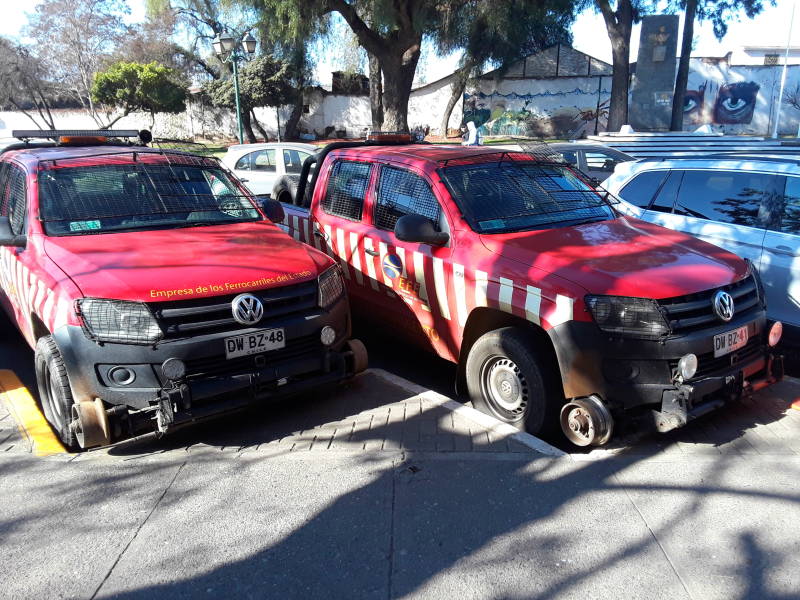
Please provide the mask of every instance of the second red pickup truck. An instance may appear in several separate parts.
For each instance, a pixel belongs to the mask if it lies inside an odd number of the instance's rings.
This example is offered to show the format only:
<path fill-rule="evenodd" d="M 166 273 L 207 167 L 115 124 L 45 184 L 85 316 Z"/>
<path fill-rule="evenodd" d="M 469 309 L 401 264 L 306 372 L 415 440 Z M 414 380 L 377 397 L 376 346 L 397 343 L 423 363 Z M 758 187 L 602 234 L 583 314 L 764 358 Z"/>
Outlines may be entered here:
<path fill-rule="evenodd" d="M 783 377 L 783 359 L 772 351 L 780 336 L 780 324 L 767 324 L 761 285 L 749 263 L 726 251 L 683 234 L 618 214 L 611 202 L 565 164 L 535 154 L 496 151 L 489 148 L 414 144 L 396 141 L 342 142 L 330 145 L 305 163 L 294 207 L 286 204 L 284 225 L 293 236 L 339 259 L 357 317 L 377 320 L 381 326 L 459 365 L 458 387 L 467 390 L 475 407 L 535 434 L 559 423 L 568 439 L 579 445 L 601 445 L 611 437 L 614 422 L 621 419 L 667 431 Z M 306 182 L 316 161 L 307 195 Z"/>

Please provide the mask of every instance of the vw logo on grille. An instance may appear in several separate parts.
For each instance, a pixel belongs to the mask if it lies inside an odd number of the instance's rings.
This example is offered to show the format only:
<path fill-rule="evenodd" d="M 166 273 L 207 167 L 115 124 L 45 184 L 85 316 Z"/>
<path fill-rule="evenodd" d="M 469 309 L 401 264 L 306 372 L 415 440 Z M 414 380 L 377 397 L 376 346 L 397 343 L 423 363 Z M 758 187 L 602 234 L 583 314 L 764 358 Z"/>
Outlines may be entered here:
<path fill-rule="evenodd" d="M 734 315 L 734 301 L 732 297 L 729 293 L 720 290 L 715 295 L 713 301 L 714 310 L 718 317 L 724 321 L 730 321 Z"/>
<path fill-rule="evenodd" d="M 263 316 L 264 312 L 263 304 L 259 299 L 251 294 L 241 294 L 233 299 L 232 304 L 232 313 L 235 320 L 242 325 L 252 325 L 260 321 Z"/>

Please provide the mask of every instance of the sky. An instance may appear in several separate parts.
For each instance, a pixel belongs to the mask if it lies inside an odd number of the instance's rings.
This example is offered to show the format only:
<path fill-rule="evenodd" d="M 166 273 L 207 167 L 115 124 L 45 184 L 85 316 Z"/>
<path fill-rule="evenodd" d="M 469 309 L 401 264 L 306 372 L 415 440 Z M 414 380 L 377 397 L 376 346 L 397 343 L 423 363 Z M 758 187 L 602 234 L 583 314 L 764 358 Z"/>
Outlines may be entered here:
<path fill-rule="evenodd" d="M 769 6 L 769 0 L 765 0 L 766 7 L 762 13 L 751 20 L 742 15 L 740 19 L 731 21 L 727 36 L 720 42 L 716 40 L 710 23 L 696 23 L 693 56 L 721 56 L 742 45 L 761 45 L 784 46 L 789 36 L 789 28 L 793 3 L 800 0 L 778 0 L 776 6 Z M 576 49 L 611 63 L 611 47 L 602 17 L 591 10 L 578 16 L 573 28 L 573 45 Z M 0 0 L 0 11 L 4 17 L 0 21 L 0 36 L 17 37 L 27 20 L 26 13 L 31 12 L 40 0 Z M 450 74 L 457 65 L 459 56 L 455 54 L 447 57 L 439 57 L 427 51 L 425 64 L 418 69 L 417 83 L 434 81 Z M 316 76 L 322 84 L 330 83 L 330 71 L 342 68 L 340 62 L 335 56 L 321 55 Z M 144 0 L 128 0 L 132 12 L 127 21 L 134 22 L 144 19 Z M 632 37 L 631 60 L 635 60 L 638 49 L 639 26 L 634 26 Z M 793 43 L 800 46 L 800 8 L 798 8 L 792 38 Z"/>

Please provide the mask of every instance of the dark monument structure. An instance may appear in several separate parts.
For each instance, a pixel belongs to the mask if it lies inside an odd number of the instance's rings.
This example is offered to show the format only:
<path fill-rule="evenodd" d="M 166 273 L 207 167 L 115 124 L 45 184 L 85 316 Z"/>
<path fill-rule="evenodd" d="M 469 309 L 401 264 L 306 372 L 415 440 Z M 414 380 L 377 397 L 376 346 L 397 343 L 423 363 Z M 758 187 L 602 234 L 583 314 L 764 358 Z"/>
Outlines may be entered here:
<path fill-rule="evenodd" d="M 629 108 L 629 124 L 637 131 L 651 131 L 668 130 L 670 125 L 672 101 L 676 72 L 676 59 L 679 19 L 678 15 L 656 15 L 643 17 L 640 38 L 640 42 Z"/>

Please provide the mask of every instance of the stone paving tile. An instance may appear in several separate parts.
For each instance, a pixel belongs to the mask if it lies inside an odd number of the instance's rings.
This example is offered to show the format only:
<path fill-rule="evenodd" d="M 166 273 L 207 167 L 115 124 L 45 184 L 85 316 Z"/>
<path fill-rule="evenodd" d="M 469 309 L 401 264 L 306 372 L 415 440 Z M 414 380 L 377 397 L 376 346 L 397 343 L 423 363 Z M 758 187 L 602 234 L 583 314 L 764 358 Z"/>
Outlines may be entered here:
<path fill-rule="evenodd" d="M 31 452 L 30 443 L 21 434 L 14 418 L 5 403 L 0 398 L 0 452 Z"/>

